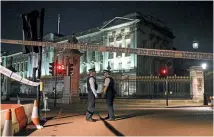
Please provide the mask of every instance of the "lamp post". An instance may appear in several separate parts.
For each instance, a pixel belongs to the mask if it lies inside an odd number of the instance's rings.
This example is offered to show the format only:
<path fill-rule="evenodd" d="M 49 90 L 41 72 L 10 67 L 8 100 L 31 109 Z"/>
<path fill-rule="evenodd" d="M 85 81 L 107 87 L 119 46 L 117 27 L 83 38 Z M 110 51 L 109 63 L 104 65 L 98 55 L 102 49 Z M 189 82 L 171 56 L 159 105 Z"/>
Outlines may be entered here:
<path fill-rule="evenodd" d="M 192 46 L 194 50 L 195 53 L 199 47 L 199 42 L 196 40 L 194 40 L 192 44 Z M 197 65 L 197 60 L 196 60 L 192 63 L 197 66 L 196 63 Z"/>
<path fill-rule="evenodd" d="M 205 86 L 205 71 L 207 68 L 207 64 L 206 63 L 202 63 L 201 66 L 203 70 L 204 84 L 204 88 Z M 206 96 L 205 87 L 204 89 L 204 103 L 202 104 L 207 105 L 208 105 L 208 101 Z"/>
<path fill-rule="evenodd" d="M 57 99 L 57 81 L 58 71 L 57 73 L 58 69 L 57 66 L 58 68 L 58 58 L 60 54 L 58 53 L 56 56 L 57 51 L 56 53 L 56 48 L 54 48 L 54 53 L 55 57 L 54 61 L 55 59 L 54 64 L 55 62 L 54 66 L 55 64 L 55 86 L 53 87 L 55 87 L 53 91 L 54 91 L 54 107 L 56 107 Z"/>

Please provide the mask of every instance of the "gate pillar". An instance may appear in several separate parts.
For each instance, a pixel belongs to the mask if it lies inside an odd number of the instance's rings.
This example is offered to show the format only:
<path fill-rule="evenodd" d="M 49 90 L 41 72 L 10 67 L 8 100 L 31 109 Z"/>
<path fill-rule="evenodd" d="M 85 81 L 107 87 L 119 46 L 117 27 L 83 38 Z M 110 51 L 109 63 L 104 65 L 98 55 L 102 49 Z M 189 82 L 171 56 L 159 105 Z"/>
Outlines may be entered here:
<path fill-rule="evenodd" d="M 204 99 L 204 74 L 203 69 L 199 66 L 192 66 L 192 68 L 191 66 L 189 70 L 190 72 L 190 76 L 192 77 L 192 81 L 190 85 L 190 87 L 191 91 L 190 91 L 193 97 L 192 96 L 193 101 L 203 103 Z"/>
<path fill-rule="evenodd" d="M 72 50 L 72 53 L 70 57 L 71 59 L 71 63 L 75 66 L 73 67 L 74 71 L 73 70 L 74 74 L 71 77 L 70 86 L 71 84 L 71 103 L 75 102 L 79 102 L 79 89 L 80 73 L 80 58 L 83 54 L 77 50 Z"/>

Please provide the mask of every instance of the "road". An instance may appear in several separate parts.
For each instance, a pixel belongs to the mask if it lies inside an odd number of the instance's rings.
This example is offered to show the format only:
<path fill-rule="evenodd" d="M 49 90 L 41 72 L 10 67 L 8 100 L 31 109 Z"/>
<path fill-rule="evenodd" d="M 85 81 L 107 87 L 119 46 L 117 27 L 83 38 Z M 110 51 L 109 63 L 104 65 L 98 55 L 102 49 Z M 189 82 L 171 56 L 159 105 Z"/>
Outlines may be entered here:
<path fill-rule="evenodd" d="M 106 116 L 105 108 L 98 108 L 94 117 L 97 121 L 94 123 L 87 122 L 84 115 L 85 111 L 82 109 L 75 112 L 74 108 L 71 107 L 71 109 L 67 108 L 65 109 L 59 108 L 47 113 L 48 117 L 48 122 L 44 123 L 44 127 L 42 130 L 38 130 L 28 129 L 16 135 L 21 136 L 213 136 L 213 110 L 209 107 L 186 107 L 164 108 L 145 108 L 145 107 L 133 109 L 116 109 L 116 121 L 106 121 L 101 118 Z"/>

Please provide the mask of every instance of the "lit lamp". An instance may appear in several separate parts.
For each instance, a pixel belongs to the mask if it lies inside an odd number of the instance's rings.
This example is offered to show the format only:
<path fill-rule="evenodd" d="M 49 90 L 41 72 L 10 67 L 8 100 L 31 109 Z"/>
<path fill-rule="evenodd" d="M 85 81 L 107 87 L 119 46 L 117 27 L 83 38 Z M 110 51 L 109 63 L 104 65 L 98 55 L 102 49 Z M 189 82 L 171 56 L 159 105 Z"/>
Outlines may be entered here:
<path fill-rule="evenodd" d="M 204 75 L 203 74 L 204 78 L 204 82 L 205 80 L 205 71 L 207 68 L 207 64 L 206 63 L 202 63 L 201 66 L 204 71 L 203 73 Z M 204 105 L 208 105 L 208 101 L 206 96 L 205 89 L 204 91 Z"/>
<path fill-rule="evenodd" d="M 197 52 L 195 51 L 199 48 L 199 44 L 198 41 L 194 40 L 192 44 L 194 51 Z M 197 64 L 197 60 L 195 60 L 194 63 Z"/>
<path fill-rule="evenodd" d="M 199 45 L 198 41 L 194 40 L 192 46 L 194 47 L 192 48 L 196 50 L 197 48 L 198 50 Z"/>
<path fill-rule="evenodd" d="M 205 70 L 206 70 L 207 66 L 207 65 L 208 64 L 205 63 L 201 64 L 202 69 Z"/>

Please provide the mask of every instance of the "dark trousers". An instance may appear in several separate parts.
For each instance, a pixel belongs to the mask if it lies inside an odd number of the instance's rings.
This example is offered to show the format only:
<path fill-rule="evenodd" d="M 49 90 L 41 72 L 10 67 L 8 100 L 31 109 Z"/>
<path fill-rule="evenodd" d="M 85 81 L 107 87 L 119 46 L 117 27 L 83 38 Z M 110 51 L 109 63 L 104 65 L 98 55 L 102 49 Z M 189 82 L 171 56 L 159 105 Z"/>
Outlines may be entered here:
<path fill-rule="evenodd" d="M 88 107 L 86 113 L 86 117 L 87 119 L 92 118 L 93 115 L 95 110 L 95 98 L 94 94 L 89 91 L 88 96 Z"/>
<path fill-rule="evenodd" d="M 108 117 L 111 118 L 115 118 L 114 113 L 113 103 L 114 101 L 114 96 L 110 95 L 107 94 L 106 98 L 106 102 L 108 111 Z"/>

